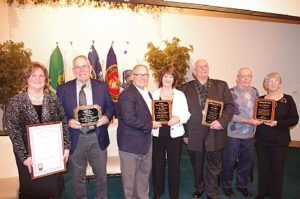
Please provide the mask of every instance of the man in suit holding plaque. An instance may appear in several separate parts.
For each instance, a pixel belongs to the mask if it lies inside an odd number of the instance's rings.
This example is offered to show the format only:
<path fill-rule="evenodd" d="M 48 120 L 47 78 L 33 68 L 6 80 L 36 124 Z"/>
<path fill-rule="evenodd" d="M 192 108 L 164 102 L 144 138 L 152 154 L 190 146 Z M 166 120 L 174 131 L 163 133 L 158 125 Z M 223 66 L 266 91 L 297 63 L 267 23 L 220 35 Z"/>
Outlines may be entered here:
<path fill-rule="evenodd" d="M 107 153 L 106 149 L 109 144 L 108 127 L 109 122 L 113 115 L 114 110 L 111 98 L 105 83 L 94 79 L 90 79 L 92 68 L 87 57 L 82 55 L 79 55 L 73 59 L 73 72 L 76 77 L 77 78 L 59 86 L 57 90 L 57 94 L 65 110 L 68 120 L 71 143 L 71 148 L 70 165 L 72 176 L 73 198 L 86 198 L 86 170 L 88 161 L 91 166 L 95 175 L 95 198 L 99 199 L 103 199 L 107 198 L 107 178 L 106 173 Z M 89 126 L 82 126 L 81 123 L 74 119 L 74 109 L 79 106 L 83 106 L 86 105 L 100 105 L 102 113 L 98 121 L 95 122 L 95 125 Z"/>
<path fill-rule="evenodd" d="M 148 83 L 149 75 L 147 67 L 143 65 L 138 65 L 133 68 L 132 77 L 132 82 L 121 92 L 118 104 L 118 117 L 119 123 L 117 131 L 117 139 L 121 164 L 122 182 L 123 183 L 124 199 L 131 199 L 135 198 L 144 199 L 149 199 L 149 181 L 152 164 L 152 138 L 151 133 L 153 128 L 155 129 L 162 126 L 160 122 L 152 121 L 152 98 L 150 93 L 146 87 Z"/>
<path fill-rule="evenodd" d="M 193 80 L 184 84 L 181 89 L 185 94 L 187 99 L 189 110 L 191 116 L 185 127 L 186 127 L 186 132 L 184 136 L 184 141 L 187 145 L 193 168 L 195 192 L 193 194 L 193 198 L 200 198 L 203 192 L 206 191 L 207 198 L 218 199 L 220 198 L 220 194 L 218 190 L 218 177 L 221 172 L 223 151 L 226 145 L 227 137 L 226 127 L 232 118 L 234 109 L 234 103 L 230 91 L 226 82 L 219 80 L 209 78 L 209 66 L 206 60 L 200 59 L 195 62 L 193 73 L 195 80 Z M 204 115 L 212 115 L 203 112 L 207 100 L 214 100 L 223 103 L 222 111 L 219 118 L 214 120 L 209 125 L 203 125 L 202 123 Z"/>

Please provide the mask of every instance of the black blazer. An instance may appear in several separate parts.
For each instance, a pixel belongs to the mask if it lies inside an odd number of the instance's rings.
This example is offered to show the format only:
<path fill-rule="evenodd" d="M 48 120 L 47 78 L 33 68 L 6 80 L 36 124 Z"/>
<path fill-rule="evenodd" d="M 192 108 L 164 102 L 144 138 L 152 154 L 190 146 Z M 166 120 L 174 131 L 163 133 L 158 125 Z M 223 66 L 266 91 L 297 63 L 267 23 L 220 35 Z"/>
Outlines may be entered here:
<path fill-rule="evenodd" d="M 120 95 L 118 105 L 118 120 L 117 139 L 119 150 L 121 151 L 138 154 L 146 154 L 148 151 L 151 144 L 151 133 L 153 124 L 152 123 L 152 117 L 147 105 L 144 99 L 132 82 Z"/>
<path fill-rule="evenodd" d="M 185 137 L 189 137 L 188 149 L 194 151 L 217 151 L 222 149 L 226 146 L 227 140 L 227 131 L 226 131 L 228 123 L 230 122 L 233 116 L 234 112 L 234 102 L 230 91 L 226 82 L 220 80 L 208 79 L 211 83 L 210 89 L 208 93 L 208 98 L 225 102 L 223 112 L 221 116 L 218 120 L 224 129 L 218 130 L 213 130 L 206 126 L 202 126 L 202 111 L 199 103 L 197 91 L 195 85 L 195 80 L 190 81 L 182 86 L 181 89 L 185 94 L 187 99 L 189 109 L 191 116 L 189 120 L 185 126 L 186 128 L 186 132 Z"/>

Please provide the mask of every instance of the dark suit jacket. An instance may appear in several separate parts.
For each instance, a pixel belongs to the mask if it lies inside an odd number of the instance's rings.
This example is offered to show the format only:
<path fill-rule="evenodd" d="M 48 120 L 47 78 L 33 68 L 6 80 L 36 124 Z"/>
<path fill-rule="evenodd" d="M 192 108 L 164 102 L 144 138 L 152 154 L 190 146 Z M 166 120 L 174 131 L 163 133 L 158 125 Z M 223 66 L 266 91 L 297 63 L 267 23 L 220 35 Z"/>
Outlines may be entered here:
<path fill-rule="evenodd" d="M 117 139 L 119 150 L 131 153 L 140 154 L 146 154 L 148 151 L 151 144 L 152 117 L 150 112 L 144 99 L 132 82 L 120 95 L 118 106 L 118 120 Z"/>
<path fill-rule="evenodd" d="M 185 94 L 187 99 L 189 109 L 191 116 L 189 120 L 185 126 L 186 128 L 186 133 L 185 137 L 189 137 L 188 149 L 194 151 L 217 151 L 222 149 L 226 146 L 227 140 L 227 133 L 226 129 L 228 124 L 231 120 L 233 116 L 234 110 L 234 102 L 230 91 L 226 82 L 219 80 L 209 79 L 211 83 L 210 89 L 208 93 L 208 98 L 225 102 L 223 112 L 221 116 L 218 120 L 224 129 L 218 130 L 212 130 L 208 127 L 202 125 L 202 111 L 199 103 L 197 91 L 195 85 L 195 80 L 190 81 L 182 86 L 181 89 Z"/>
<path fill-rule="evenodd" d="M 107 116 L 108 119 L 111 120 L 114 110 L 111 98 L 107 88 L 106 84 L 97 80 L 91 79 L 91 83 L 93 99 L 93 104 L 100 105 L 102 110 L 102 114 Z M 76 79 L 68 82 L 64 84 L 58 86 L 57 90 L 57 94 L 64 108 L 66 115 L 69 120 L 74 118 L 73 111 L 77 106 Z M 99 146 L 103 150 L 105 150 L 109 144 L 108 128 L 108 124 L 96 127 L 96 133 L 98 137 Z M 71 154 L 75 150 L 78 140 L 80 132 L 79 129 L 69 128 L 70 135 L 71 141 Z"/>

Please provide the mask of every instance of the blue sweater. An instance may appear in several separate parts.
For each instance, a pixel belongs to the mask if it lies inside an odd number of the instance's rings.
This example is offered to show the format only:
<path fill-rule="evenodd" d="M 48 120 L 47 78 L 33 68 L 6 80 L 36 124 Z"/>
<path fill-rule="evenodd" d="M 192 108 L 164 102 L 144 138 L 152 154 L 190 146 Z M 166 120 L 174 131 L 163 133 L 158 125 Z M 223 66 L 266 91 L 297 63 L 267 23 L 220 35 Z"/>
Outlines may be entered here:
<path fill-rule="evenodd" d="M 255 135 L 254 134 L 255 129 L 253 125 L 248 124 L 241 122 L 243 118 L 244 119 L 248 119 L 253 117 L 253 111 L 254 103 L 255 99 L 259 96 L 257 89 L 253 87 L 249 87 L 251 88 L 247 90 L 243 90 L 238 86 L 236 86 L 230 89 L 235 103 L 235 107 L 234 114 L 232 121 L 228 124 L 228 136 L 234 138 L 240 138 L 244 139 L 251 138 Z"/>

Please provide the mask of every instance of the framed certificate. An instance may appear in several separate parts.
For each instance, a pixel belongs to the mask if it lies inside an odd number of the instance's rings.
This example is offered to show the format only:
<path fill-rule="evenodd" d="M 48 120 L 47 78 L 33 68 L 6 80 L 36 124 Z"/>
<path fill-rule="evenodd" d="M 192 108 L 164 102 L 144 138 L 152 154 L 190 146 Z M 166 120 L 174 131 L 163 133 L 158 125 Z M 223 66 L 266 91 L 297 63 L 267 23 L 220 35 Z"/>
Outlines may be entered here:
<path fill-rule="evenodd" d="M 257 98 L 255 101 L 253 114 L 253 118 L 262 121 L 273 121 L 275 116 L 275 101 L 270 99 Z"/>
<path fill-rule="evenodd" d="M 206 100 L 205 107 L 202 113 L 203 113 L 202 124 L 206 126 L 208 126 L 215 120 L 219 119 L 221 117 L 223 110 L 224 103 L 222 101 L 214 100 L 207 98 Z"/>
<path fill-rule="evenodd" d="M 62 126 L 62 122 L 55 122 L 51 123 L 45 123 L 34 125 L 27 125 L 27 134 L 29 150 L 30 155 L 32 159 L 33 166 L 32 179 L 33 179 L 61 172 L 66 171 L 66 167 L 63 156 L 64 151 L 64 147 Z"/>
<path fill-rule="evenodd" d="M 171 119 L 172 115 L 172 105 L 171 101 L 167 100 L 153 100 L 152 103 L 152 116 L 154 121 L 157 121 L 162 123 L 163 124 L 167 124 L 170 119 Z"/>
<path fill-rule="evenodd" d="M 100 106 L 98 105 L 86 105 L 82 106 L 77 106 L 74 110 L 74 119 L 81 123 L 82 126 L 92 126 L 97 124 L 97 123 L 100 119 L 102 115 L 102 111 Z"/>

